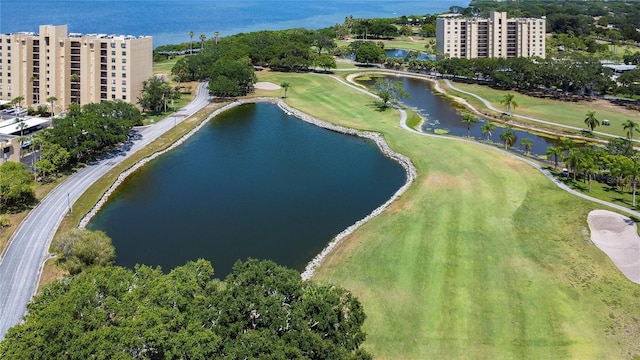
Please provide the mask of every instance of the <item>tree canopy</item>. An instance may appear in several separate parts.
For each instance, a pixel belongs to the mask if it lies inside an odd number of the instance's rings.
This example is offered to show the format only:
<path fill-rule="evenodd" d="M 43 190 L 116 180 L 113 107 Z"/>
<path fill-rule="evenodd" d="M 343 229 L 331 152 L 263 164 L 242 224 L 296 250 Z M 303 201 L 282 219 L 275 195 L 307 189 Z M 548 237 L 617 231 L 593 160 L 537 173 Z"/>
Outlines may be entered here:
<path fill-rule="evenodd" d="M 141 113 L 134 105 L 119 101 L 107 101 L 103 102 L 87 104 L 81 107 L 75 103 L 70 105 L 66 116 L 52 119 L 53 127 L 43 130 L 42 142 L 58 145 L 70 154 L 70 164 L 91 160 L 111 149 L 116 145 L 126 141 L 133 126 L 141 124 Z"/>
<path fill-rule="evenodd" d="M 281 267 L 270 261 L 251 260 L 236 263 L 233 271 L 223 282 L 213 278 L 213 268 L 208 261 L 198 260 L 177 268 L 164 275 L 159 268 L 137 266 L 134 271 L 118 267 L 95 267 L 74 277 L 49 285 L 29 304 L 25 322 L 10 329 L 0 347 L 0 359 L 51 358 L 85 359 L 93 357 L 115 359 L 143 358 L 148 359 L 293 359 L 370 359 L 369 355 L 359 348 L 366 337 L 361 328 L 366 316 L 358 300 L 349 292 L 337 286 L 303 282 L 297 272 Z"/>

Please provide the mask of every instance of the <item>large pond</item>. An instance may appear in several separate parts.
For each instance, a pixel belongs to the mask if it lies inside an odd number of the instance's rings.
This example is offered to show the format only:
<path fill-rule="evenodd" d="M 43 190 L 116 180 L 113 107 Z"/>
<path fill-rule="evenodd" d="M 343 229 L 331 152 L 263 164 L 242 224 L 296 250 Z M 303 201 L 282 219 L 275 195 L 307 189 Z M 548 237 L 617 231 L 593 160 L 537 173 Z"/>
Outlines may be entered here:
<path fill-rule="evenodd" d="M 371 141 L 322 129 L 283 113 L 277 106 L 269 104 L 242 105 L 217 117 L 181 146 L 143 167 L 124 182 L 87 228 L 104 230 L 112 239 L 116 249 L 116 265 L 131 267 L 138 263 L 161 267 L 166 271 L 190 260 L 205 258 L 212 262 L 219 278 L 227 275 L 235 262 L 249 257 L 273 260 L 280 264 L 300 270 L 337 234 L 388 200 L 406 181 L 405 171 L 399 164 L 383 156 Z"/>
<path fill-rule="evenodd" d="M 410 97 L 401 99 L 404 104 L 412 108 L 425 119 L 421 130 L 428 133 L 445 133 L 457 136 L 467 136 L 467 124 L 461 122 L 462 113 L 452 106 L 451 100 L 443 96 L 434 94 L 430 87 L 430 81 L 400 76 L 391 76 L 387 78 L 397 81 L 401 81 Z M 533 143 L 531 154 L 544 155 L 548 147 L 560 143 L 557 139 L 546 137 L 516 129 L 512 129 L 517 139 L 512 151 L 523 152 L 520 141 L 525 138 L 531 139 Z M 506 128 L 497 124 L 495 129 L 491 135 L 482 133 L 482 125 L 488 121 L 482 118 L 477 118 L 478 122 L 472 125 L 469 135 L 477 139 L 490 140 L 494 142 L 500 142 L 500 135 Z M 368 86 L 373 86 L 375 80 L 366 80 L 360 82 Z"/>

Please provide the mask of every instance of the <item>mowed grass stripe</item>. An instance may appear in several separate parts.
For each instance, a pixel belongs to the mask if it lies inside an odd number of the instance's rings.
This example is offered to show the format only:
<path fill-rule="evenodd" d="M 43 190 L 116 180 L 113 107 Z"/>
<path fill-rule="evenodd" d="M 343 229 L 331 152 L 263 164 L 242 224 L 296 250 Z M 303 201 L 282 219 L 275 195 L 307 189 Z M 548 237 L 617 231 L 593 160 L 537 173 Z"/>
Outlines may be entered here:
<path fill-rule="evenodd" d="M 361 227 L 328 256 L 316 275 L 316 281 L 335 282 L 353 291 L 362 302 L 368 317 L 364 327 L 369 336 L 364 345 L 378 359 L 472 358 L 476 359 L 623 358 L 640 351 L 637 314 L 640 303 L 640 289 L 621 275 L 605 256 L 584 237 L 587 213 L 596 206 L 561 191 L 549 180 L 528 166 L 496 151 L 477 145 L 413 135 L 398 127 L 398 114 L 391 111 L 380 113 L 368 106 L 369 98 L 341 85 L 331 78 L 314 75 L 263 73 L 260 78 L 294 83 L 287 102 L 314 116 L 345 126 L 382 132 L 393 149 L 410 157 L 419 173 L 411 188 L 382 214 Z M 313 78 L 306 83 L 328 88 L 329 92 L 299 88 L 296 82 L 305 75 Z"/>

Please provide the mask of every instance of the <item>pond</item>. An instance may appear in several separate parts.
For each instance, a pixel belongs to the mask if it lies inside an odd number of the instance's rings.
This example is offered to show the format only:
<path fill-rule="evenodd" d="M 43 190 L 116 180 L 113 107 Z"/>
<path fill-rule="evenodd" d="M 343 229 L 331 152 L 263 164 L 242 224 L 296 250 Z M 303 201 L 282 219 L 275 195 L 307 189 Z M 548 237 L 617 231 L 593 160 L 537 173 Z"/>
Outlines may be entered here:
<path fill-rule="evenodd" d="M 403 103 L 421 115 L 425 119 L 421 131 L 428 133 L 448 134 L 458 136 L 467 136 L 467 124 L 461 122 L 462 113 L 453 106 L 451 100 L 443 96 L 435 94 L 431 89 L 431 83 L 427 80 L 397 76 L 388 76 L 387 78 L 397 81 L 401 81 L 410 97 L 401 99 Z M 531 133 L 513 128 L 513 132 L 516 136 L 517 140 L 511 150 L 523 152 L 520 143 L 522 139 L 527 138 L 531 139 L 533 143 L 531 154 L 544 155 L 549 146 L 559 145 L 559 140 Z M 469 133 L 472 138 L 487 140 L 488 134 L 482 134 L 482 125 L 488 122 L 485 118 L 477 117 L 478 122 L 472 125 Z M 490 138 L 493 142 L 500 142 L 500 134 L 507 128 L 495 123 L 495 128 Z M 359 82 L 367 86 L 374 86 L 375 79 Z"/>
<path fill-rule="evenodd" d="M 211 261 L 219 278 L 227 275 L 236 261 L 249 258 L 270 259 L 282 265 L 301 270 L 337 234 L 388 200 L 406 181 L 405 171 L 399 164 L 383 156 L 373 142 L 319 128 L 288 115 L 272 104 L 254 104 L 240 106 L 217 117 L 181 146 L 148 164 L 126 179 L 87 228 L 104 230 L 112 239 L 116 249 L 116 265 L 131 267 L 138 263 L 161 267 L 167 271 L 188 261 L 203 258 Z"/>

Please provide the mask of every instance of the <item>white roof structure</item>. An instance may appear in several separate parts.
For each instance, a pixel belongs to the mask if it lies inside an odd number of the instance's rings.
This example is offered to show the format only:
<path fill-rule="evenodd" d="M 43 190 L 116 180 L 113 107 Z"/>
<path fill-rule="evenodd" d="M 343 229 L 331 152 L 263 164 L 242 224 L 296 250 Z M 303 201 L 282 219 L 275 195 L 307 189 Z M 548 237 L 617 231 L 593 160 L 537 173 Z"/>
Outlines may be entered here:
<path fill-rule="evenodd" d="M 15 134 L 19 134 L 21 130 L 19 124 L 15 119 L 10 119 L 12 120 L 7 120 L 0 123 L 0 134 L 7 135 Z M 24 131 L 40 126 L 49 122 L 51 120 L 47 118 L 28 118 L 24 120 L 25 126 L 23 130 Z"/>

